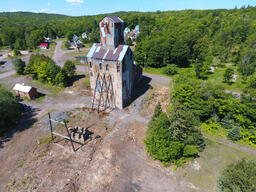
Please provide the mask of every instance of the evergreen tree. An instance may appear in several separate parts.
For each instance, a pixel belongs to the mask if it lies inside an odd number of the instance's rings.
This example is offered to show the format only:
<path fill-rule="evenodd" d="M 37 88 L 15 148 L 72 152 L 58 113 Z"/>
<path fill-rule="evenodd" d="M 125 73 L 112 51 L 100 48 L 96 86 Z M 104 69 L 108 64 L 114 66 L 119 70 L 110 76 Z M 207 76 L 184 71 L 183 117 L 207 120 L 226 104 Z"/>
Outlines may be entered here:
<path fill-rule="evenodd" d="M 16 122 L 21 116 L 21 109 L 17 99 L 14 97 L 12 93 L 0 87 L 0 136 L 1 136 L 7 131 L 13 128 L 14 128 Z"/>
<path fill-rule="evenodd" d="M 226 69 L 223 77 L 224 77 L 223 81 L 226 83 L 230 83 L 233 77 L 234 73 L 234 69 L 229 68 L 227 69 Z"/>
<path fill-rule="evenodd" d="M 24 70 L 26 65 L 25 66 L 25 62 L 20 59 L 14 59 L 13 62 L 14 67 L 15 65 L 15 70 L 17 74 L 21 75 L 24 74 Z"/>
<path fill-rule="evenodd" d="M 170 123 L 168 118 L 166 114 L 165 113 L 161 113 L 152 127 L 149 131 L 147 136 L 145 140 L 146 148 L 147 152 L 154 158 L 164 162 L 171 162 L 169 161 L 178 159 L 182 156 L 183 144 L 175 141 L 172 141 L 172 138 L 169 131 L 169 127 Z"/>
<path fill-rule="evenodd" d="M 237 141 L 241 139 L 240 128 L 238 127 L 234 127 L 233 129 L 229 130 L 228 134 L 228 138 L 232 140 L 233 141 Z"/>

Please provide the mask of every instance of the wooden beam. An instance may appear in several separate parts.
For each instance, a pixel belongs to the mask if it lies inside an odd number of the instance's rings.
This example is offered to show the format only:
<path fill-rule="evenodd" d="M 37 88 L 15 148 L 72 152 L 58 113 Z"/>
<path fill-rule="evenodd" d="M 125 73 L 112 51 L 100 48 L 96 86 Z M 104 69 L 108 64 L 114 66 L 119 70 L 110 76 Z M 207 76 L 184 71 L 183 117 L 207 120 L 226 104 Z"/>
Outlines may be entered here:
<path fill-rule="evenodd" d="M 49 121 L 50 125 L 50 129 L 51 133 L 52 143 L 54 143 L 53 130 L 52 126 L 50 113 L 48 113 Z"/>
<path fill-rule="evenodd" d="M 92 106 L 92 110 L 94 108 L 94 104 L 96 93 L 97 86 L 99 77 L 99 72 L 97 75 L 94 91 L 93 99 Z"/>
<path fill-rule="evenodd" d="M 50 119 L 50 121 L 51 121 L 65 125 L 63 122 L 60 122 L 53 119 Z"/>
<path fill-rule="evenodd" d="M 63 121 L 65 125 L 66 130 L 68 134 L 68 138 L 69 137 L 74 153 L 76 151 L 74 147 L 73 142 L 71 136 L 71 134 L 70 134 L 65 121 Z"/>
<path fill-rule="evenodd" d="M 69 140 L 70 138 L 67 136 L 65 136 L 56 132 L 52 132 L 52 134 L 58 136 Z"/>

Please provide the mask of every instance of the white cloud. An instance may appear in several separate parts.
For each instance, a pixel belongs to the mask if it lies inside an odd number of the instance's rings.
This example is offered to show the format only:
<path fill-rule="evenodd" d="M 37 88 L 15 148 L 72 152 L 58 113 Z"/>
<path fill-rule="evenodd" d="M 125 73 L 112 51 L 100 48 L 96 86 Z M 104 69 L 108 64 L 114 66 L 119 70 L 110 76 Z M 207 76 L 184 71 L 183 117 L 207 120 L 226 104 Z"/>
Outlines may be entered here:
<path fill-rule="evenodd" d="M 51 3 L 49 2 L 48 1 L 47 6 L 51 6 Z"/>
<path fill-rule="evenodd" d="M 85 2 L 83 1 L 85 0 L 64 0 L 67 2 L 71 4 L 72 5 L 80 5 Z"/>
<path fill-rule="evenodd" d="M 45 9 L 41 9 L 39 12 L 43 13 L 48 12 L 51 10 L 48 8 L 43 8 Z"/>
<path fill-rule="evenodd" d="M 41 13 L 47 13 L 45 12 L 49 13 L 53 12 L 49 10 L 51 9 L 47 8 L 43 8 L 45 9 L 37 10 L 33 10 L 19 9 L 11 9 L 10 12 L 26 12 Z"/>
<path fill-rule="evenodd" d="M 11 9 L 10 12 L 26 12 L 28 10 L 22 9 L 24 10 L 18 9 Z"/>

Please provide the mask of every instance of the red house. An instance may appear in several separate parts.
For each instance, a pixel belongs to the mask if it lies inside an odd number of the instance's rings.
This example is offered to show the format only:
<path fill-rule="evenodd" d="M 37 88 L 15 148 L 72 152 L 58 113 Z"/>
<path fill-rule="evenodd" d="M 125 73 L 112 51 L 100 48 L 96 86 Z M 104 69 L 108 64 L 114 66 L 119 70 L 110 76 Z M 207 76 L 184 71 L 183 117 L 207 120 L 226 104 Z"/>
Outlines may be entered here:
<path fill-rule="evenodd" d="M 38 48 L 41 49 L 48 49 L 49 48 L 49 44 L 47 43 L 40 43 L 42 44 L 38 45 Z"/>

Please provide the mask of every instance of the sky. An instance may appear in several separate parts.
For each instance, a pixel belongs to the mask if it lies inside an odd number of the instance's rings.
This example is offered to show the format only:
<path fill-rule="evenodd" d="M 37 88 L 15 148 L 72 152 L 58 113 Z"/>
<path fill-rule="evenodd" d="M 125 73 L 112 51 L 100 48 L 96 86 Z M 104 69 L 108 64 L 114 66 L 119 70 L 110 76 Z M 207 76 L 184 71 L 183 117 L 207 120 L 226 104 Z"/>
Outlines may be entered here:
<path fill-rule="evenodd" d="M 0 0 L 0 12 L 8 12 L 25 11 L 34 12 L 53 13 L 69 15 L 73 16 L 92 15 L 117 12 L 120 11 L 155 11 L 159 10 L 162 11 L 173 10 L 196 9 L 215 9 L 222 8 L 233 9 L 236 5 L 239 9 L 243 5 L 249 5 L 256 6 L 256 0 L 125 0 L 127 1 L 119 0 L 120 1 L 114 0 Z"/>

